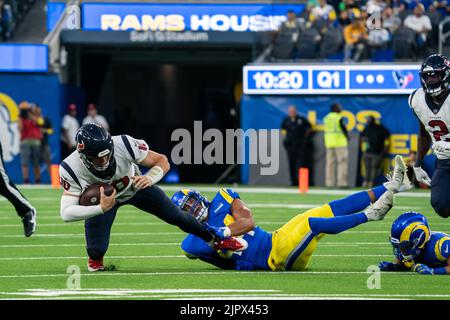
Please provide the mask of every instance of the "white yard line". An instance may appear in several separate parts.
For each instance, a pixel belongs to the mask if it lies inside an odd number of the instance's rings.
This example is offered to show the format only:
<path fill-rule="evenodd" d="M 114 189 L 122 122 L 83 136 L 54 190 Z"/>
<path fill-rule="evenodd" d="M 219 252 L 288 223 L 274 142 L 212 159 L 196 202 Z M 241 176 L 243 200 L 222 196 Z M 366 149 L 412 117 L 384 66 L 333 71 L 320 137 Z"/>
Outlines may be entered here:
<path fill-rule="evenodd" d="M 239 193 L 273 194 L 299 194 L 298 188 L 268 187 L 260 186 L 262 187 L 244 187 L 239 186 L 232 188 Z M 316 188 L 311 188 L 307 194 L 318 195 L 347 195 L 364 190 L 363 188 L 346 190 L 338 189 Z M 399 196 L 419 198 L 429 198 L 430 196 L 429 192 L 402 192 Z M 183 185 L 159 185 L 165 192 L 174 192 L 189 186 Z M 195 186 L 194 184 L 195 189 L 202 192 L 218 192 L 221 186 Z M 18 185 L 19 189 L 43 189 L 47 190 L 52 189 L 50 185 Z M 62 192 L 61 190 L 55 188 L 55 191 Z"/>
<path fill-rule="evenodd" d="M 367 275 L 367 271 L 293 271 L 283 272 L 261 271 L 237 271 L 232 270 L 228 271 L 221 271 L 179 272 L 152 272 L 144 273 L 108 272 L 82 273 L 81 276 L 106 277 L 112 276 L 113 277 L 128 277 L 135 276 L 139 277 L 148 276 L 178 276 L 213 275 L 223 275 L 234 276 L 238 274 L 242 276 L 243 275 L 253 276 L 260 275 L 271 275 L 275 276 L 280 275 L 284 276 L 291 275 L 363 275 Z M 22 274 L 4 275 L 0 275 L 0 279 L 17 278 L 37 278 L 41 277 L 52 278 L 69 277 L 66 273 L 62 274 L 40 274 L 26 275 Z M 383 275 L 390 276 L 388 275 L 398 276 L 398 274 L 391 272 L 384 272 Z M 408 275 L 413 276 L 418 276 L 411 272 L 410 274 L 402 274 L 403 277 Z"/>
<path fill-rule="evenodd" d="M 0 257 L 0 261 L 9 261 L 32 260 L 61 260 L 82 259 L 86 259 L 86 256 L 37 256 L 35 257 Z M 187 258 L 183 255 L 148 255 L 146 256 L 109 256 L 106 258 L 111 259 L 160 259 Z M 391 257 L 391 254 L 337 254 L 316 254 L 312 257 L 331 257 L 336 258 L 359 257 L 357 258 L 366 257 Z"/>
<path fill-rule="evenodd" d="M 24 248 L 47 247 L 76 247 L 85 246 L 84 241 L 83 243 L 47 244 L 27 244 L 23 245 L 13 244 L 6 244 L 0 245 L 0 248 Z M 321 242 L 320 247 L 350 246 L 371 246 L 390 247 L 390 244 L 387 242 L 354 242 L 350 243 L 346 242 Z M 119 246 L 179 246 L 182 242 L 141 242 L 143 243 L 138 242 L 136 243 L 114 243 L 110 244 L 111 248 Z"/>

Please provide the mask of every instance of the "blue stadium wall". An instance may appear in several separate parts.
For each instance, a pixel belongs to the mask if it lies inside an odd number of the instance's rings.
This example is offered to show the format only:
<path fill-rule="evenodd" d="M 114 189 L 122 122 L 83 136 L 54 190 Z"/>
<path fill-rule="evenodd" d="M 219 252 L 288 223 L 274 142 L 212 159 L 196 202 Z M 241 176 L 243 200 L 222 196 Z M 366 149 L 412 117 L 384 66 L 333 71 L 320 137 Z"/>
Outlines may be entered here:
<path fill-rule="evenodd" d="M 71 97 L 78 97 L 82 96 L 79 90 L 62 85 L 60 83 L 57 75 L 45 73 L 39 74 L 29 74 L 19 73 L 17 74 L 0 74 L 0 126 L 3 126 L 1 139 L 4 150 L 5 162 L 5 167 L 11 180 L 17 183 L 23 183 L 20 162 L 19 146 L 20 140 L 20 133 L 18 132 L 17 123 L 19 112 L 18 104 L 22 101 L 27 101 L 36 103 L 41 107 L 43 115 L 48 117 L 52 123 L 55 132 L 49 136 L 49 143 L 51 150 L 51 155 L 52 163 L 60 163 L 60 136 L 61 118 L 65 113 L 65 109 L 69 102 L 78 102 Z M 42 174 L 42 183 L 49 183 L 50 179 L 47 169 L 44 164 L 41 164 Z M 30 169 L 30 175 L 32 182 L 34 178 Z"/>
<path fill-rule="evenodd" d="M 349 130 L 356 132 L 361 132 L 365 126 L 366 118 L 371 115 L 381 120 L 381 122 L 391 133 L 389 152 L 391 156 L 396 154 L 408 155 L 411 149 L 416 149 L 418 126 L 417 121 L 410 109 L 407 101 L 408 95 L 380 95 L 376 96 L 356 95 L 277 95 L 244 95 L 241 104 L 241 125 L 243 130 L 252 129 L 279 129 L 282 120 L 287 114 L 288 106 L 295 105 L 299 113 L 308 118 L 318 132 L 322 130 L 323 119 L 329 111 L 332 103 L 339 102 L 344 107 L 343 115 L 347 121 Z M 249 183 L 250 168 L 249 164 L 243 164 L 241 168 L 242 183 Z M 426 170 L 432 173 L 434 169 L 435 157 L 431 155 L 426 157 Z M 282 144 L 279 152 L 284 152 Z"/>

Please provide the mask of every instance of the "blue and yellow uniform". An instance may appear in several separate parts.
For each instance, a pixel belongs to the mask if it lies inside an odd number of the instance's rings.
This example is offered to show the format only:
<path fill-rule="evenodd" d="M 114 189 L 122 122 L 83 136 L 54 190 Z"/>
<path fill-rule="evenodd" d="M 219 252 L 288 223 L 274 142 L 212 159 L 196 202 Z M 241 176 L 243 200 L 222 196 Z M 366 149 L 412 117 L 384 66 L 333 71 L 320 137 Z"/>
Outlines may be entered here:
<path fill-rule="evenodd" d="M 277 271 L 286 270 L 305 270 L 318 243 L 324 234 L 313 230 L 310 223 L 312 218 L 316 218 L 315 222 L 323 223 L 326 219 L 335 217 L 332 208 L 333 202 L 304 212 L 296 216 L 279 229 L 272 233 L 267 232 L 258 226 L 241 237 L 248 242 L 248 246 L 245 250 L 238 252 L 230 252 L 216 251 L 201 239 L 193 235 L 188 235 L 181 244 L 181 248 L 189 258 L 201 258 L 208 262 L 218 257 L 235 261 L 237 265 L 246 265 L 248 269 L 261 269 Z M 222 188 L 213 198 L 208 208 L 208 223 L 215 226 L 227 226 L 234 222 L 231 211 L 231 205 L 234 199 L 239 198 L 238 193 L 231 189 Z M 367 206 L 371 201 L 365 199 L 362 205 Z M 348 204 L 345 210 L 355 212 Z M 361 221 L 350 226 L 354 226 L 365 221 Z"/>
<path fill-rule="evenodd" d="M 425 247 L 421 252 L 414 260 L 415 263 L 422 263 L 429 267 L 433 268 L 446 267 L 448 259 L 450 255 L 450 236 L 442 232 L 431 232 L 430 240 L 426 243 Z"/>

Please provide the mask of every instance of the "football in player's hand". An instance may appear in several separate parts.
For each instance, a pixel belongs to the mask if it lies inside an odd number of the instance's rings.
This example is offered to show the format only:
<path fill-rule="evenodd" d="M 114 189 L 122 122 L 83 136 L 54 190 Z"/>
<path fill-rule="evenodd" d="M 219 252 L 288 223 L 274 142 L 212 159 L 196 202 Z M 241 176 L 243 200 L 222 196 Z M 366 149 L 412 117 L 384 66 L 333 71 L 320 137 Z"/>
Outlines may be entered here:
<path fill-rule="evenodd" d="M 79 204 L 83 206 L 89 206 L 98 205 L 100 202 L 100 187 L 104 187 L 104 195 L 109 196 L 113 193 L 114 189 L 110 184 L 104 183 L 97 183 L 88 187 L 81 195 L 79 200 Z"/>

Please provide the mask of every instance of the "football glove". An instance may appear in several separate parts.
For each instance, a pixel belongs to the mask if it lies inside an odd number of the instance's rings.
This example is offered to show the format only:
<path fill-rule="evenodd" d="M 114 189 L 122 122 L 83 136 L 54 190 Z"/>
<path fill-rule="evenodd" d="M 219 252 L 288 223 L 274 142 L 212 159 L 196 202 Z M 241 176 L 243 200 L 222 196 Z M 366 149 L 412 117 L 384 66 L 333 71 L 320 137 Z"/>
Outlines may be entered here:
<path fill-rule="evenodd" d="M 439 159 L 449 159 L 450 157 L 450 143 L 445 141 L 436 141 L 432 146 L 432 148 L 434 152 Z"/>
<path fill-rule="evenodd" d="M 227 227 L 219 227 L 213 226 L 209 224 L 206 222 L 203 223 L 203 224 L 206 229 L 217 239 L 223 240 L 221 239 L 229 238 L 231 235 L 231 230 Z"/>
<path fill-rule="evenodd" d="M 432 275 L 434 274 L 434 270 L 431 268 L 423 264 L 415 264 L 414 266 L 413 264 L 412 270 L 417 273 L 422 274 Z"/>
<path fill-rule="evenodd" d="M 403 270 L 402 266 L 391 262 L 383 261 L 379 263 L 378 266 L 382 272 L 383 271 L 394 272 Z"/>
<path fill-rule="evenodd" d="M 431 182 L 431 180 L 426 171 L 421 167 L 413 167 L 413 168 L 417 181 L 425 184 L 428 186 L 430 186 Z"/>

